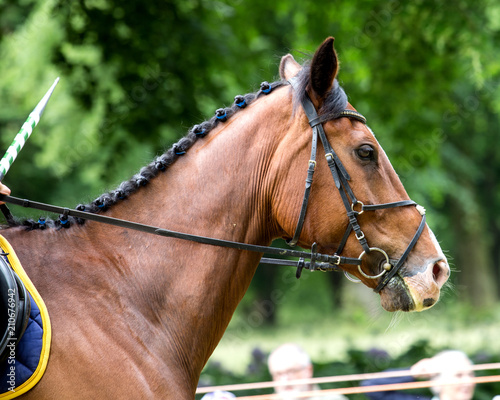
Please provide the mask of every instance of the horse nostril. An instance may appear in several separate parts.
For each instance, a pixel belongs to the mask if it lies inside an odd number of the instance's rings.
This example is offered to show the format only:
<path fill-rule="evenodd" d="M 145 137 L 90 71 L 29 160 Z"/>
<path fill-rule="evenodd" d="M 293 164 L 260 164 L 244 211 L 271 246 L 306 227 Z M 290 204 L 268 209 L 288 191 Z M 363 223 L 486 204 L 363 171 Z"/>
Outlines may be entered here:
<path fill-rule="evenodd" d="M 438 264 L 436 262 L 433 267 L 433 277 L 434 281 L 437 281 L 439 278 L 440 273 L 441 275 L 441 270 Z"/>
<path fill-rule="evenodd" d="M 432 306 L 436 303 L 437 300 L 432 298 L 426 298 L 428 299 L 424 299 L 423 304 L 424 307 L 427 308 L 431 307 Z"/>
<path fill-rule="evenodd" d="M 437 285 L 440 287 L 445 283 L 448 278 L 449 274 L 449 268 L 446 262 L 445 262 L 441 260 L 435 263 L 434 263 L 432 271 L 433 278 Z"/>

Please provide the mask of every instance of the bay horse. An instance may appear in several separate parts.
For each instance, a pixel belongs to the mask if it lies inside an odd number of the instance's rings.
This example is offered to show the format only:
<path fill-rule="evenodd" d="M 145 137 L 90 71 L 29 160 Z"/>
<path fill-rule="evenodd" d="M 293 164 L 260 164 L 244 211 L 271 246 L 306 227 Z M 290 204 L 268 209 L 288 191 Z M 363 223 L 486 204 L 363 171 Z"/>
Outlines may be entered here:
<path fill-rule="evenodd" d="M 393 261 L 402 256 L 421 224 L 421 234 L 401 267 L 380 292 L 382 306 L 388 310 L 420 311 L 434 305 L 449 274 L 448 264 L 432 232 L 422 220 L 422 214 L 414 207 L 383 208 L 361 213 L 362 205 L 402 202 L 408 204 L 409 198 L 386 155 L 371 131 L 358 117 L 336 80 L 338 64 L 332 38 L 327 38 L 317 50 L 311 62 L 301 67 L 290 54 L 283 57 L 280 66 L 281 81 L 263 87 L 256 93 L 238 97 L 235 105 L 218 111 L 212 119 L 191 129 L 188 135 L 129 180 L 80 209 L 193 234 L 267 246 L 275 238 L 292 238 L 303 202 L 304 180 L 310 159 L 311 127 L 300 101 L 307 97 L 318 112 L 322 127 L 336 155 L 349 175 L 349 185 L 359 201 L 352 205 L 364 235 L 372 248 L 383 249 Z M 44 378 L 24 397 L 28 399 L 193 399 L 201 371 L 223 334 L 238 304 L 250 284 L 262 254 L 161 237 L 73 218 L 69 230 L 56 222 L 47 229 L 28 229 L 24 226 L 5 228 L 1 232 L 10 242 L 48 307 L 53 327 L 52 351 Z M 316 243 L 319 251 L 333 255 L 340 245 L 347 220 L 341 194 L 333 180 L 327 160 L 319 156 L 305 217 L 297 243 L 306 249 Z M 376 288 L 383 260 L 379 251 L 362 257 L 362 265 L 341 265 L 370 288 Z M 342 247 L 345 257 L 358 257 L 360 253 L 360 233 L 348 235 Z"/>

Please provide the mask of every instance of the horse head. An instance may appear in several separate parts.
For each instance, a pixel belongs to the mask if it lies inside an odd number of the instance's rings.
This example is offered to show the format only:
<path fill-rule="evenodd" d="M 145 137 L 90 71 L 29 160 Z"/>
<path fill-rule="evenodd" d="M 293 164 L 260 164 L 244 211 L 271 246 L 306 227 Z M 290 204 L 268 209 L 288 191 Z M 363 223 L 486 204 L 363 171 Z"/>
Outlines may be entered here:
<path fill-rule="evenodd" d="M 361 115 L 348 102 L 345 94 L 336 81 L 339 65 L 332 38 L 328 38 L 317 50 L 310 64 L 303 67 L 288 54 L 281 59 L 280 72 L 282 79 L 292 81 L 291 95 L 294 100 L 294 116 L 278 157 L 290 160 L 290 168 L 282 173 L 282 180 L 273 202 L 277 220 L 284 238 L 292 238 L 296 229 L 303 193 L 298 177 L 292 177 L 292 171 L 304 171 L 309 162 L 314 172 L 306 214 L 296 242 L 303 247 L 310 247 L 315 241 L 319 252 L 339 255 L 339 266 L 346 272 L 380 294 L 382 306 L 389 311 L 419 311 L 429 308 L 438 301 L 441 288 L 448 279 L 450 271 L 447 261 L 434 235 L 425 222 L 425 210 L 411 201 L 383 149 Z M 321 128 L 326 141 L 318 145 L 318 162 L 308 161 L 312 130 Z M 359 265 L 340 262 L 340 256 L 353 260 L 360 259 Z M 308 104 L 317 111 L 317 115 L 306 115 Z M 291 185 L 289 179 L 296 179 L 297 185 Z"/>

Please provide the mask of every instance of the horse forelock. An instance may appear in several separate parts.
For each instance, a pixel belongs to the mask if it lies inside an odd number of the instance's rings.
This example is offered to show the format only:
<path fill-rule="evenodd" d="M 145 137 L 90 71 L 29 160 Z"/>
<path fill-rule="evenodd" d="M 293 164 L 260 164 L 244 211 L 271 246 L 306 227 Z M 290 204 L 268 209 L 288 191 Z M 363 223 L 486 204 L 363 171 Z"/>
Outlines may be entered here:
<path fill-rule="evenodd" d="M 335 80 L 332 89 L 324 99 L 322 104 L 318 110 L 318 114 L 322 123 L 339 117 L 342 112 L 347 108 L 348 100 L 345 92 L 336 79 Z M 308 95 L 306 90 L 310 82 L 310 64 L 306 63 L 297 75 L 296 78 L 296 85 L 297 91 L 293 101 L 293 108 L 294 112 L 301 107 L 302 100 Z"/>

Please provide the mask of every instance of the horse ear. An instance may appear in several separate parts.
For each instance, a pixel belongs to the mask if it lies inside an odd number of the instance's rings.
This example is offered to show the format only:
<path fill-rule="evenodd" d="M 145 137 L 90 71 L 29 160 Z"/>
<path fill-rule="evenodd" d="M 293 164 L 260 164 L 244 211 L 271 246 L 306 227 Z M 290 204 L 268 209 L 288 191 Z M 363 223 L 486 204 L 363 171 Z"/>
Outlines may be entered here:
<path fill-rule="evenodd" d="M 333 45 L 334 41 L 334 37 L 329 37 L 321 45 L 316 52 L 311 63 L 310 78 L 312 89 L 319 98 L 323 98 L 331 89 L 338 71 L 338 59 Z"/>
<path fill-rule="evenodd" d="M 301 69 L 301 64 L 297 63 L 291 54 L 286 54 L 288 55 L 283 56 L 281 60 L 279 70 L 281 79 L 288 80 L 294 77 Z"/>

